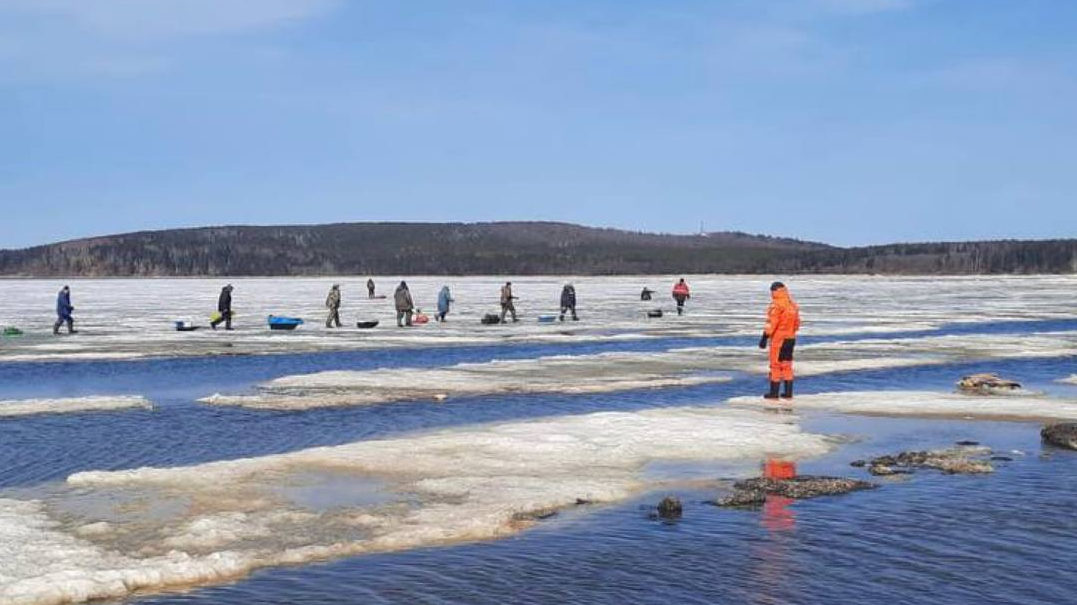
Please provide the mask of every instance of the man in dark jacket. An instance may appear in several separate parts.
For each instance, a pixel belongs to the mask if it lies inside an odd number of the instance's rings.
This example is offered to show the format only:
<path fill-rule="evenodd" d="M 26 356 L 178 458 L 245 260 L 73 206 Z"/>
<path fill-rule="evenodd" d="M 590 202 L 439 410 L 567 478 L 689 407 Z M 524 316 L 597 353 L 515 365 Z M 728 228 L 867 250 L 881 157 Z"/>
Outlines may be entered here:
<path fill-rule="evenodd" d="M 414 309 L 413 301 L 408 287 L 405 281 L 401 281 L 394 294 L 394 302 L 397 313 L 397 321 L 398 327 L 412 326 L 412 313 Z"/>
<path fill-rule="evenodd" d="M 576 313 L 576 293 L 573 285 L 570 283 L 564 286 L 560 298 L 560 315 L 559 320 L 564 321 L 566 311 L 571 311 L 572 321 L 578 321 L 578 317 Z"/>
<path fill-rule="evenodd" d="M 232 330 L 231 322 L 232 318 L 232 310 L 231 305 L 232 299 L 231 295 L 233 287 L 230 283 L 221 290 L 218 301 L 218 317 L 213 320 L 210 325 L 212 329 L 216 330 L 218 325 L 224 321 L 226 330 Z"/>
<path fill-rule="evenodd" d="M 368 278 L 366 285 L 368 292 L 368 298 L 372 299 L 375 298 L 375 283 L 372 278 Z"/>
<path fill-rule="evenodd" d="M 500 300 L 501 310 L 500 319 L 501 323 L 505 323 L 506 315 L 511 314 L 513 323 L 518 321 L 514 303 L 516 298 L 513 294 L 511 281 L 502 286 L 500 293 Z"/>
<path fill-rule="evenodd" d="M 325 324 L 327 328 L 337 327 L 338 328 L 342 327 L 339 315 L 339 309 L 341 305 L 341 296 L 339 284 L 333 284 L 329 292 L 325 303 L 328 310 L 328 312 Z"/>
<path fill-rule="evenodd" d="M 74 309 L 71 303 L 69 286 L 65 285 L 58 293 L 56 307 L 57 319 L 54 324 L 53 333 L 58 334 L 61 326 L 66 323 L 69 334 L 78 333 L 73 327 L 73 318 L 72 313 Z"/>

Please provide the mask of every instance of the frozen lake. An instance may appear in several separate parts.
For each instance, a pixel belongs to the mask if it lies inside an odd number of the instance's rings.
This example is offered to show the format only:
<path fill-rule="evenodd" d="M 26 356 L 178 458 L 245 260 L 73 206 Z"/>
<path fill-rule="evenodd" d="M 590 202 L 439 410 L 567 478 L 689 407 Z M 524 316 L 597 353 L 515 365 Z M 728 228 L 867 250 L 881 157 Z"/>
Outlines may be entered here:
<path fill-rule="evenodd" d="M 1063 602 L 1076 578 L 1058 562 L 1076 554 L 1077 453 L 1040 446 L 1038 432 L 1044 420 L 1077 420 L 1077 277 L 922 278 L 810 277 L 786 279 L 805 319 L 797 348 L 800 404 L 779 415 L 759 404 L 767 358 L 756 348 L 771 279 L 688 275 L 693 294 L 684 317 L 676 317 L 668 291 L 677 276 L 514 278 L 520 324 L 482 327 L 479 317 L 496 311 L 501 278 L 407 278 L 418 306 L 431 313 L 440 286 L 450 285 L 457 303 L 447 323 L 397 329 L 390 300 L 367 300 L 363 279 L 235 279 L 236 331 L 175 332 L 172 321 L 206 322 L 224 280 L 71 280 L 79 335 L 51 336 L 56 280 L 0 280 L 0 325 L 20 327 L 26 334 L 0 341 L 0 605 L 46 604 L 117 598 L 157 603 L 713 603 Z M 800 471 L 875 480 L 877 490 L 749 511 L 702 505 L 775 458 L 797 462 Z M 970 438 L 1008 457 L 989 475 L 972 477 L 919 473 L 896 480 L 874 479 L 849 461 L 900 450 L 944 448 Z M 1023 382 L 1027 395 L 997 399 L 953 394 L 955 380 L 976 371 L 994 371 Z M 536 317 L 556 313 L 562 284 L 576 285 L 581 322 L 543 324 Z M 683 498 L 687 512 L 676 524 L 649 520 L 646 509 L 667 493 Z M 344 330 L 322 328 L 325 293 L 333 282 L 342 284 Z M 264 323 L 268 314 L 301 316 L 308 322 L 293 333 L 269 332 Z M 400 278 L 378 278 L 379 293 L 389 294 Z M 354 329 L 356 320 L 379 319 L 375 330 Z M 658 292 L 652 302 L 638 300 L 644 285 Z M 668 311 L 660 320 L 645 317 L 655 307 Z"/>

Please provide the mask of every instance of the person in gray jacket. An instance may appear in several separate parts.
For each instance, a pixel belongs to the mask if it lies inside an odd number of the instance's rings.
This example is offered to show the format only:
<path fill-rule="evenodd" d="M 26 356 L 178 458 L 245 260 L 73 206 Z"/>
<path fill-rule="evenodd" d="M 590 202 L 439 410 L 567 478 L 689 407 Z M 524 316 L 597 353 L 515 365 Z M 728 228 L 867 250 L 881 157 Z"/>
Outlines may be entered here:
<path fill-rule="evenodd" d="M 325 303 L 328 310 L 325 326 L 328 328 L 338 327 L 337 328 L 343 327 L 339 315 L 339 310 L 341 303 L 341 296 L 339 284 L 333 284 L 329 292 Z"/>
<path fill-rule="evenodd" d="M 511 315 L 513 322 L 518 322 L 514 301 L 517 297 L 513 296 L 512 286 L 512 282 L 507 282 L 502 287 L 500 293 L 500 300 L 501 310 L 500 319 L 501 323 L 505 323 L 507 313 Z"/>
<path fill-rule="evenodd" d="M 398 327 L 412 326 L 412 315 L 414 308 L 412 297 L 405 281 L 401 281 L 400 285 L 396 289 L 394 295 L 394 301 L 397 314 L 397 321 Z"/>

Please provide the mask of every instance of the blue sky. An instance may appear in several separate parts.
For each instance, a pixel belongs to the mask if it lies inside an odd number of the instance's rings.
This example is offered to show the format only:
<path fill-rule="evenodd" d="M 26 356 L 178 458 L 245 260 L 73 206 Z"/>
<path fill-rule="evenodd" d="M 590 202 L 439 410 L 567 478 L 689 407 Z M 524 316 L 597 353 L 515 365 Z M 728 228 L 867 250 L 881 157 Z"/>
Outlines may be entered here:
<path fill-rule="evenodd" d="M 131 230 L 218 224 L 270 224 L 376 220 L 457 221 L 549 219 L 654 231 L 739 230 L 848 244 L 915 240 L 1074 236 L 1077 223 L 1077 3 L 1069 0 L 582 0 L 514 1 L 182 0 L 0 0 L 0 206 L 6 219 L 0 249 Z"/>

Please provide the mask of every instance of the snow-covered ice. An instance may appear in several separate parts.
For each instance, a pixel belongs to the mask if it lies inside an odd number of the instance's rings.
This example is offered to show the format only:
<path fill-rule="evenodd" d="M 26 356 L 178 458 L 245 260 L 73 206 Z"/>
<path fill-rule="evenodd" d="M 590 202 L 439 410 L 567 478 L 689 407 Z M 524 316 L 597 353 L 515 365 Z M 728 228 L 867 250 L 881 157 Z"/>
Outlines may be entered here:
<path fill-rule="evenodd" d="M 664 388 L 727 381 L 730 377 L 713 373 L 692 372 L 693 366 L 670 354 L 603 353 L 594 355 L 572 356 L 567 355 L 515 360 L 501 360 L 484 363 L 466 363 L 440 368 L 399 368 L 362 371 L 335 371 L 281 377 L 261 385 L 257 393 L 248 395 L 214 395 L 201 399 L 203 403 L 270 409 L 303 409 L 344 405 L 362 405 L 405 400 L 440 400 L 453 397 L 515 393 L 597 393 L 650 388 Z"/>
<path fill-rule="evenodd" d="M 771 276 L 687 276 L 694 292 L 685 317 L 645 318 L 647 309 L 673 307 L 667 291 L 678 276 L 590 277 L 513 277 L 521 324 L 484 327 L 477 322 L 484 313 L 496 312 L 500 277 L 406 277 L 418 305 L 430 312 L 441 285 L 450 285 L 457 303 L 447 323 L 407 329 L 396 329 L 391 300 L 366 300 L 363 277 L 327 278 L 0 280 L 0 325 L 15 325 L 28 332 L 24 337 L 0 339 L 0 359 L 25 360 L 114 358 L 235 353 L 271 353 L 391 347 L 445 346 L 508 342 L 577 342 L 670 336 L 685 337 L 757 334 L 761 329 Z M 803 311 L 805 332 L 815 335 L 923 330 L 953 323 L 1070 318 L 1068 303 L 1077 280 L 1074 276 L 937 278 L 929 277 L 803 276 L 786 280 Z M 215 306 L 220 287 L 229 281 L 235 285 L 236 332 L 174 332 L 172 322 L 183 319 L 204 325 Z M 83 333 L 70 337 L 51 336 L 55 293 L 63 283 L 71 284 L 77 324 Z M 537 324 L 537 315 L 556 313 L 561 285 L 570 281 L 577 287 L 582 322 Z M 342 315 L 348 328 L 335 332 L 322 328 L 325 294 L 332 283 L 341 283 L 344 299 Z M 268 332 L 264 319 L 269 314 L 299 315 L 309 321 L 296 332 Z M 380 292 L 390 295 L 400 277 L 378 277 Z M 382 324 L 374 330 L 355 330 L 355 320 L 378 319 Z M 658 291 L 654 301 L 640 302 L 637 295 L 644 285 Z"/>
<path fill-rule="evenodd" d="M 83 397 L 44 399 L 0 400 L 0 417 L 11 417 L 44 414 L 55 414 L 122 410 L 127 409 L 152 409 L 152 404 L 146 399 L 140 396 L 88 396 Z"/>
<path fill-rule="evenodd" d="M 1077 401 L 1052 397 L 1033 393 L 1017 395 L 980 395 L 919 391 L 875 391 L 871 392 L 841 392 L 801 395 L 788 402 L 782 400 L 781 405 L 801 409 L 815 409 L 835 411 L 849 414 L 1006 420 L 1077 420 Z M 759 396 L 730 398 L 729 403 L 735 406 L 764 407 L 771 404 Z"/>
<path fill-rule="evenodd" d="M 728 380 L 731 372 L 765 373 L 767 369 L 766 353 L 751 347 L 696 347 L 657 352 L 618 352 L 459 364 L 440 368 L 400 368 L 357 371 L 335 371 L 281 377 L 260 385 L 254 394 L 214 394 L 201 399 L 203 403 L 265 409 L 306 409 L 352 405 L 368 405 L 395 401 L 440 399 L 455 397 L 512 393 L 595 393 L 650 388 L 667 388 Z M 900 339 L 875 339 L 819 343 L 798 348 L 797 373 L 802 376 L 861 370 L 873 370 L 975 360 L 1064 356 L 1077 349 L 1077 332 L 1060 332 L 1043 334 L 934 336 Z"/>
<path fill-rule="evenodd" d="M 533 514 L 574 505 L 579 501 L 615 502 L 653 486 L 661 479 L 643 471 L 653 461 L 756 461 L 772 455 L 799 458 L 821 455 L 832 447 L 828 438 L 802 432 L 796 424 L 772 415 L 752 410 L 711 407 L 599 413 L 473 426 L 239 460 L 214 462 L 187 467 L 84 472 L 68 477 L 69 490 L 36 500 L 0 501 L 0 601 L 6 605 L 48 605 L 122 596 L 131 591 L 220 581 L 266 566 L 297 563 L 339 556 L 493 538 L 518 532 L 533 523 Z M 380 502 L 312 509 L 287 499 L 285 487 L 326 471 L 352 477 L 358 482 L 373 476 L 384 482 L 386 497 Z M 132 519 L 132 502 L 178 499 L 182 505 Z M 106 515 L 92 507 L 79 514 L 77 505 L 89 492 L 117 505 Z"/>

